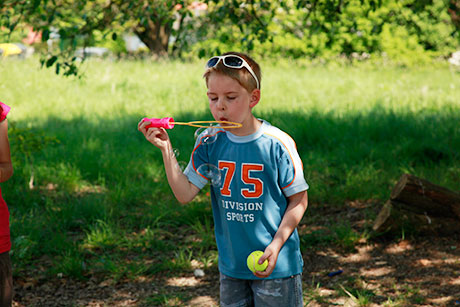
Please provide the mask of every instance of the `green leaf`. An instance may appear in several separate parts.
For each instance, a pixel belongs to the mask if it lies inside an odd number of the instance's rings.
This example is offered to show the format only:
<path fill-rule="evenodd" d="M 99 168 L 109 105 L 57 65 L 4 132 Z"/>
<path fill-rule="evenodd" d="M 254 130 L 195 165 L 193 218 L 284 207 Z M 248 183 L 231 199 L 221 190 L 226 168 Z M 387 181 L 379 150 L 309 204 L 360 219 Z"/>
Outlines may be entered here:
<path fill-rule="evenodd" d="M 53 55 L 55 56 L 53 56 L 46 61 L 46 67 L 49 67 L 53 65 L 57 60 L 58 59 L 57 56 Z"/>
<path fill-rule="evenodd" d="M 50 32 L 48 28 L 45 28 L 42 33 L 42 39 L 43 41 L 47 41 L 49 39 L 50 33 Z"/>

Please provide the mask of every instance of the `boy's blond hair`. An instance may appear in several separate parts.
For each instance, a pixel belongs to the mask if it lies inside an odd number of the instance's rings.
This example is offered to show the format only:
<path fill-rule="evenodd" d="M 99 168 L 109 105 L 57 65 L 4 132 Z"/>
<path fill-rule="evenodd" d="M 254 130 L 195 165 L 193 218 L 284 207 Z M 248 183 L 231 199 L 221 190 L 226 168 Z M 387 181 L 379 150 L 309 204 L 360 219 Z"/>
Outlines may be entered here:
<path fill-rule="evenodd" d="M 216 72 L 230 77 L 234 79 L 250 93 L 255 89 L 257 89 L 257 82 L 251 74 L 246 68 L 237 69 L 228 67 L 224 65 L 222 61 L 218 61 L 220 62 L 215 66 L 207 69 L 203 76 L 206 81 L 207 86 L 209 77 L 212 72 Z M 260 67 L 256 61 L 246 54 L 237 52 L 227 52 L 221 56 L 230 55 L 236 55 L 244 59 L 250 66 L 257 77 L 259 82 L 259 90 L 261 86 L 261 72 Z"/>

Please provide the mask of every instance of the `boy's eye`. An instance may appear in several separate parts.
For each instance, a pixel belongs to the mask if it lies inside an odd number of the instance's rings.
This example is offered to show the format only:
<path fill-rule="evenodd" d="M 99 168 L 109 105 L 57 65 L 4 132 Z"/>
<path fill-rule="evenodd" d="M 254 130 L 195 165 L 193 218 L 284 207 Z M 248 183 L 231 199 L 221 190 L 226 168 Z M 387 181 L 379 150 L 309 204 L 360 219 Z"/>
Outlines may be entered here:
<path fill-rule="evenodd" d="M 212 101 L 217 101 L 217 98 L 215 97 L 210 97 L 209 99 Z"/>
<path fill-rule="evenodd" d="M 236 97 L 226 97 L 230 100 L 232 100 L 236 99 Z"/>

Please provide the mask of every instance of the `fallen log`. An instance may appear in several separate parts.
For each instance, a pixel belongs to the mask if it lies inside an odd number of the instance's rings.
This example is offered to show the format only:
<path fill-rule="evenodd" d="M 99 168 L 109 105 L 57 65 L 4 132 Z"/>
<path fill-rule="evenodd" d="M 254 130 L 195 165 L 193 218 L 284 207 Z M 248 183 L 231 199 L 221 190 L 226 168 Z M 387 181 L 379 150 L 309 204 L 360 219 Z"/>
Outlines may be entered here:
<path fill-rule="evenodd" d="M 410 228 L 418 232 L 439 234 L 444 235 L 455 233 L 460 233 L 460 194 L 410 174 L 403 174 L 400 179 L 391 192 L 390 200 L 385 203 L 374 223 L 373 230 L 377 232 L 386 232 L 401 229 L 401 227 Z"/>

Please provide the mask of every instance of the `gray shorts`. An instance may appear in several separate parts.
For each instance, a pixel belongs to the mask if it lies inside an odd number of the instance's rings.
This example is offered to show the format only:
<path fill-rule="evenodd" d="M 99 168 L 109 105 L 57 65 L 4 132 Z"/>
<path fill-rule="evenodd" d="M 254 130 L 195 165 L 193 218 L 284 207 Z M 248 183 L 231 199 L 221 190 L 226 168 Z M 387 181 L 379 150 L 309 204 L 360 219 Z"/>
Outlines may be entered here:
<path fill-rule="evenodd" d="M 302 275 L 300 274 L 286 278 L 278 279 L 245 280 L 241 279 L 236 279 L 220 273 L 220 305 L 223 307 L 241 307 L 252 306 L 257 307 L 262 306 L 267 307 L 271 306 L 276 307 L 282 306 L 297 307 L 303 307 L 302 280 Z"/>
<path fill-rule="evenodd" d="M 13 291 L 12 268 L 9 253 L 10 252 L 0 253 L 0 306 L 4 307 L 11 306 L 12 302 Z"/>

